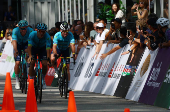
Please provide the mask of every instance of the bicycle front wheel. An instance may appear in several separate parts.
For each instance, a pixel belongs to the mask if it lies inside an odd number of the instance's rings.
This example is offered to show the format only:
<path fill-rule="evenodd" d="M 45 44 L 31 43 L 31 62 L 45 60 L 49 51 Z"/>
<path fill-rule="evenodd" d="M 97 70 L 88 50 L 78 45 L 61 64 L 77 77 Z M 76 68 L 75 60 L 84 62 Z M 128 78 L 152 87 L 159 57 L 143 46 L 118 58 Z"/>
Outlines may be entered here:
<path fill-rule="evenodd" d="M 64 91 L 65 99 L 67 99 L 68 87 L 68 79 L 67 68 L 64 68 L 64 75 L 63 79 L 64 77 L 63 83 L 64 81 Z"/>
<path fill-rule="evenodd" d="M 42 84 L 43 82 L 41 70 L 39 68 L 39 103 L 41 103 L 42 99 Z"/>

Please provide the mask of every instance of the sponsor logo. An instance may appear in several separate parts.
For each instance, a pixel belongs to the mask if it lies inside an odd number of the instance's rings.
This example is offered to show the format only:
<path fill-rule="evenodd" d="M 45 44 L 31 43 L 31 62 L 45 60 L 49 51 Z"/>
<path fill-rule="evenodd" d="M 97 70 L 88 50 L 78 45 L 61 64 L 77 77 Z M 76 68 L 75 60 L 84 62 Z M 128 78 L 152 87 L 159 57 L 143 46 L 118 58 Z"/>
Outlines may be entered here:
<path fill-rule="evenodd" d="M 155 87 L 159 87 L 160 85 L 160 83 L 156 82 L 160 72 L 161 68 L 162 62 L 159 63 L 158 61 L 157 67 L 159 68 L 153 68 L 152 72 L 151 73 L 151 77 L 150 75 L 149 79 L 147 83 L 147 86 L 153 86 L 155 89 Z"/>
<path fill-rule="evenodd" d="M 79 77 L 81 73 L 84 63 L 84 57 L 85 56 L 81 57 L 79 64 L 74 75 L 75 77 Z"/>
<path fill-rule="evenodd" d="M 166 74 L 166 78 L 164 80 L 165 83 L 170 83 L 170 70 L 169 68 Z"/>
<path fill-rule="evenodd" d="M 92 72 L 94 65 L 94 58 L 92 58 L 90 62 L 84 77 L 86 78 L 90 78 L 92 74 Z"/>

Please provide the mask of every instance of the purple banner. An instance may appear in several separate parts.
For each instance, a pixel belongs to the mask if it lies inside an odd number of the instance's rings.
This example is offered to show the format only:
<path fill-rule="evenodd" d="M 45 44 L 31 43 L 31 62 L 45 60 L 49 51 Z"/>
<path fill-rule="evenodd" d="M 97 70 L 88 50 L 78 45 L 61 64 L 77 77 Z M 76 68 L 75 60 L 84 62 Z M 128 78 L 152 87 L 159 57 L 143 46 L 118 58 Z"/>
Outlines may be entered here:
<path fill-rule="evenodd" d="M 146 82 L 143 90 L 139 99 L 139 102 L 141 103 L 150 104 L 148 105 L 153 105 L 154 103 L 161 86 L 167 71 L 169 66 L 170 58 L 169 59 L 170 53 L 170 48 L 162 48 L 164 49 L 159 49 L 157 56 L 152 67 Z"/>

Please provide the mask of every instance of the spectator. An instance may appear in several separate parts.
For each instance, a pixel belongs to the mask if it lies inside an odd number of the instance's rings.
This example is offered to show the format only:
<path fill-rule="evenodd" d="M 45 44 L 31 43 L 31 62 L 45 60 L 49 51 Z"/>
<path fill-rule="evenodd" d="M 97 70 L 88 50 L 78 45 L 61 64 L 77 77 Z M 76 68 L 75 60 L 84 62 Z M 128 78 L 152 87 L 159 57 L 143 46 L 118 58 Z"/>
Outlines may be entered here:
<path fill-rule="evenodd" d="M 84 33 L 82 27 L 83 26 L 78 25 L 75 27 L 75 31 L 78 36 L 79 36 L 78 40 L 77 44 L 78 42 L 77 53 L 77 55 L 80 50 L 81 49 L 84 38 Z"/>
<path fill-rule="evenodd" d="M 164 13 L 164 17 L 167 18 L 168 18 L 169 14 L 168 13 L 168 0 L 164 0 L 164 7 L 165 5 Z"/>
<path fill-rule="evenodd" d="M 127 54 L 131 52 L 134 52 L 131 54 L 134 54 L 135 50 L 135 48 L 139 45 L 140 41 L 140 40 L 139 38 L 139 43 L 136 43 L 136 41 L 138 37 L 138 33 L 136 33 L 137 29 L 136 28 L 136 24 L 134 24 L 130 27 L 129 27 L 128 31 L 129 30 L 128 34 L 129 32 L 128 36 L 129 34 L 128 39 L 129 37 L 129 43 L 130 45 L 134 44 L 129 50 L 122 53 L 121 55 L 123 55 Z M 133 55 L 132 58 L 134 57 Z M 131 60 L 132 62 L 132 59 Z"/>
<path fill-rule="evenodd" d="M 147 21 L 148 27 L 152 32 L 150 33 L 152 34 L 148 34 L 146 31 L 146 34 L 144 34 L 145 39 L 146 37 L 145 41 L 146 46 L 147 44 L 148 49 L 153 50 L 157 49 L 159 42 L 160 44 L 163 40 L 159 37 L 158 31 L 157 24 L 156 25 L 157 18 L 151 18 Z"/>
<path fill-rule="evenodd" d="M 15 14 L 12 10 L 12 7 L 10 5 L 8 8 L 8 12 L 5 12 L 4 19 L 4 21 L 15 21 L 16 19 Z"/>
<path fill-rule="evenodd" d="M 125 26 L 125 18 L 124 14 L 122 10 L 120 10 L 120 5 L 118 3 L 114 3 L 113 5 L 112 3 L 112 12 L 115 16 L 115 19 L 118 18 L 122 20 L 122 26 Z"/>
<path fill-rule="evenodd" d="M 132 16 L 137 15 L 138 16 L 138 20 L 136 22 L 137 26 L 143 27 L 141 26 L 146 26 L 146 23 L 148 15 L 148 10 L 146 9 L 148 5 L 148 4 L 147 0 L 139 0 L 139 6 L 138 4 L 134 4 L 132 8 L 131 9 Z M 136 10 L 136 12 L 132 11 L 135 10 Z M 139 8 L 140 6 L 140 10 Z"/>
<path fill-rule="evenodd" d="M 105 37 L 104 24 L 102 23 L 98 23 L 96 29 L 97 27 L 97 31 L 98 33 L 95 40 L 96 40 L 96 44 L 97 43 L 95 52 L 92 58 L 94 58 L 96 55 L 96 60 L 101 49 L 105 39 Z"/>
<path fill-rule="evenodd" d="M 8 25 L 8 26 L 5 33 L 5 39 L 7 40 L 11 40 L 12 43 L 12 39 L 11 35 L 12 37 L 12 32 L 14 28 L 14 25 L 12 24 L 10 25 Z"/>
<path fill-rule="evenodd" d="M 60 31 L 60 28 L 61 22 L 57 22 L 55 23 L 56 33 Z"/>
<path fill-rule="evenodd" d="M 109 31 L 110 30 L 106 29 L 107 24 L 107 20 L 105 19 L 100 19 L 99 23 L 103 23 L 104 25 L 104 29 L 106 35 Z"/>
<path fill-rule="evenodd" d="M 84 29 L 84 22 L 81 20 L 77 20 L 77 25 L 83 26 L 82 27 L 83 31 Z"/>
<path fill-rule="evenodd" d="M 91 42 L 95 42 L 95 38 L 97 34 L 97 30 L 96 27 L 98 23 L 99 22 L 95 22 L 93 25 L 94 30 L 90 31 L 90 34 Z"/>
<path fill-rule="evenodd" d="M 120 30 L 120 35 L 122 38 L 122 39 L 119 45 L 118 45 L 112 49 L 108 52 L 104 54 L 102 54 L 100 58 L 103 59 L 107 57 L 109 55 L 124 47 L 124 46 L 128 44 L 129 39 L 127 37 L 127 31 L 126 27 L 122 27 Z M 107 47 L 110 42 L 114 43 L 118 43 L 117 42 L 116 40 L 111 40 L 111 41 L 107 43 Z"/>
<path fill-rule="evenodd" d="M 57 32 L 56 27 L 53 27 L 49 30 L 52 30 L 55 35 L 58 31 Z"/>
<path fill-rule="evenodd" d="M 49 30 L 48 33 L 49 34 L 51 38 L 51 42 L 53 43 L 53 39 L 54 35 L 56 34 L 53 30 Z M 52 47 L 53 44 L 51 44 L 51 49 Z"/>
<path fill-rule="evenodd" d="M 77 21 L 79 20 L 74 20 L 73 23 L 73 28 L 74 34 L 73 33 L 74 36 L 75 42 L 77 45 L 79 38 L 79 37 L 76 32 L 75 29 L 76 25 L 77 27 Z"/>
<path fill-rule="evenodd" d="M 158 46 L 161 48 L 166 47 L 170 47 L 170 29 L 168 28 L 169 24 L 169 20 L 166 18 L 159 18 L 156 23 L 157 23 L 160 35 L 161 35 L 165 37 L 165 42 L 159 44 Z"/>
<path fill-rule="evenodd" d="M 87 22 L 85 25 L 84 33 L 85 39 L 83 43 L 84 46 L 86 47 L 86 46 L 91 44 L 91 42 L 90 33 L 93 29 L 94 31 L 93 24 L 92 22 Z"/>
<path fill-rule="evenodd" d="M 118 18 L 114 19 L 112 19 L 111 22 L 111 26 L 109 31 L 106 35 L 106 38 L 104 39 L 109 40 L 119 40 L 120 38 L 120 34 L 119 30 L 120 30 L 122 24 L 122 20 Z"/>

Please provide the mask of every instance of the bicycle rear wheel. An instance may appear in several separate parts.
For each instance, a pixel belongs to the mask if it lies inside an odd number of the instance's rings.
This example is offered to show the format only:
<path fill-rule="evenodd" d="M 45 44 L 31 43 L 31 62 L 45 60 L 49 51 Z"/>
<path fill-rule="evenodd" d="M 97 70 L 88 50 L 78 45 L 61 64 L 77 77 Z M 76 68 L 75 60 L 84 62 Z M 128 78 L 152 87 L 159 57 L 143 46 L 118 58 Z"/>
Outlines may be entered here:
<path fill-rule="evenodd" d="M 65 99 L 67 99 L 68 87 L 68 77 L 67 70 L 68 69 L 64 68 L 64 78 L 63 76 L 64 81 L 63 79 L 64 85 L 64 93 Z"/>
<path fill-rule="evenodd" d="M 41 103 L 42 99 L 42 84 L 43 82 L 41 70 L 39 68 L 39 93 L 38 91 L 39 95 L 39 103 Z"/>
<path fill-rule="evenodd" d="M 22 69 L 24 69 L 23 80 L 23 84 L 24 88 L 23 86 L 25 94 L 27 93 L 27 68 L 26 64 L 24 64 L 24 68 Z"/>
<path fill-rule="evenodd" d="M 61 98 L 63 95 L 63 81 L 62 77 L 59 77 L 58 81 L 59 79 L 58 84 L 59 82 L 59 90 Z"/>

